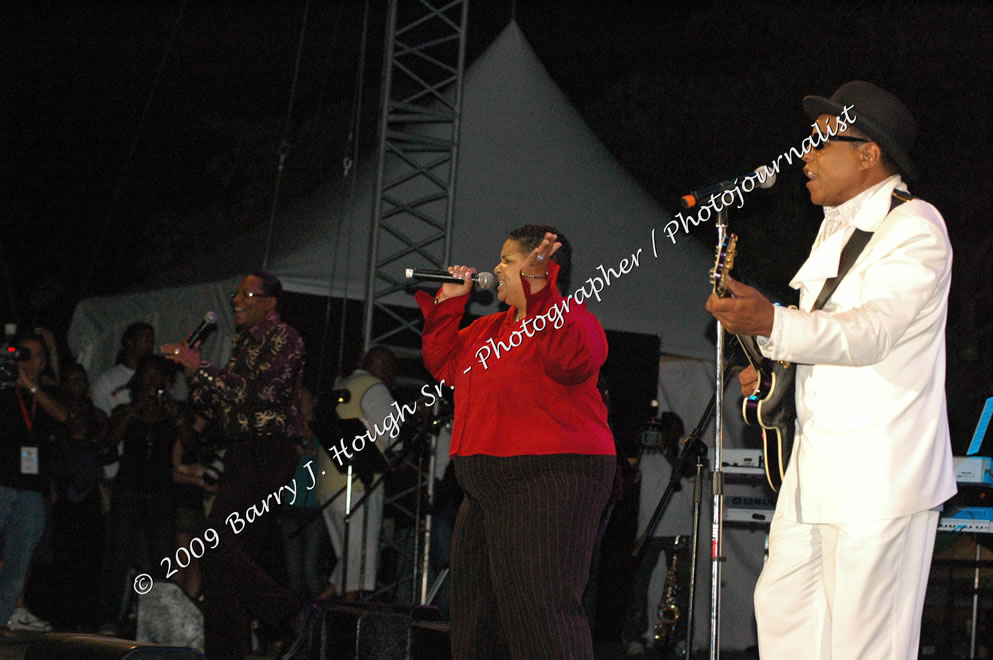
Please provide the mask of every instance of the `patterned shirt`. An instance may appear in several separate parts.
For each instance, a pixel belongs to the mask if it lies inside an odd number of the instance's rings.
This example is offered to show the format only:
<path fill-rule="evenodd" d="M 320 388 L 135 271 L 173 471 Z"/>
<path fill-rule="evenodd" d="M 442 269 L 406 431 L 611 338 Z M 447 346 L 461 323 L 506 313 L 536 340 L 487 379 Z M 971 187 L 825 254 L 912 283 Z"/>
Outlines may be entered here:
<path fill-rule="evenodd" d="M 300 397 L 304 360 L 304 344 L 297 331 L 285 323 L 274 311 L 258 324 L 237 334 L 234 339 L 232 353 L 226 367 L 222 369 L 204 362 L 190 380 L 192 401 L 196 411 L 205 417 L 216 420 L 229 441 L 268 436 L 298 437 L 301 433 Z"/>

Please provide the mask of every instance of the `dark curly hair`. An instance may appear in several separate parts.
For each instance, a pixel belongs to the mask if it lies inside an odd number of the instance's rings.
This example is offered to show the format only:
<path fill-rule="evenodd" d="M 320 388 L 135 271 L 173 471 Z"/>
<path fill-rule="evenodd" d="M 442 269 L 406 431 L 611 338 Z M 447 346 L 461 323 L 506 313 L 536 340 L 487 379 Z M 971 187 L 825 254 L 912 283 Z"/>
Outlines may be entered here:
<path fill-rule="evenodd" d="M 151 371 L 158 371 L 168 383 L 172 378 L 174 373 L 172 364 L 165 358 L 154 353 L 143 356 L 139 361 L 134 373 L 127 384 L 131 397 L 132 402 L 136 401 L 141 393 L 140 389 L 142 385 L 141 380 L 145 373 Z"/>
<path fill-rule="evenodd" d="M 259 278 L 262 282 L 262 294 L 272 297 L 279 301 L 283 294 L 284 290 L 280 280 L 276 276 L 268 271 L 251 271 L 246 276 L 253 276 Z"/>
<path fill-rule="evenodd" d="M 550 232 L 557 235 L 557 240 L 563 245 L 550 257 L 559 265 L 560 271 L 557 280 L 557 287 L 560 292 L 567 292 L 571 278 L 571 266 L 572 248 L 567 238 L 553 226 L 529 224 L 517 227 L 510 232 L 509 238 L 519 242 L 524 253 L 528 254 L 540 245 L 546 233 Z"/>

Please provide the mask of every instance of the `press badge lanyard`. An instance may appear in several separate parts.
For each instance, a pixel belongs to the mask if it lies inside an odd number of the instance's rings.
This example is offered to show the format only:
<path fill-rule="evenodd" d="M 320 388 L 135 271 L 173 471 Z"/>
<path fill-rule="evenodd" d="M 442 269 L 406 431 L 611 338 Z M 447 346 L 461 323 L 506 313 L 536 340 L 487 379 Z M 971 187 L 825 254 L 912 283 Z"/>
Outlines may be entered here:
<path fill-rule="evenodd" d="M 17 385 L 16 391 L 23 419 L 30 435 L 33 427 L 33 421 L 35 417 L 37 408 L 37 397 L 34 397 L 33 400 L 30 415 L 29 415 L 26 404 L 24 400 L 21 388 Z"/>

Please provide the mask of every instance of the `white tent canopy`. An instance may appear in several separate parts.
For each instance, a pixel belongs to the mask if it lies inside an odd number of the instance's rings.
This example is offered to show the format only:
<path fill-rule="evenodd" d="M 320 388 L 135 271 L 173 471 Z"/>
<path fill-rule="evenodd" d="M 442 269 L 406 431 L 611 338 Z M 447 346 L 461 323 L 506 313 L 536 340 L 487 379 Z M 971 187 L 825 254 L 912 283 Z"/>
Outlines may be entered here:
<path fill-rule="evenodd" d="M 684 235 L 675 246 L 661 232 L 671 217 L 625 171 L 589 129 L 540 62 L 513 21 L 466 72 L 452 240 L 452 261 L 490 270 L 497 261 L 501 245 L 511 227 L 530 222 L 556 225 L 574 246 L 572 290 L 599 273 L 599 267 L 618 269 L 621 260 L 641 251 L 639 265 L 606 287 L 590 307 L 607 329 L 660 335 L 661 352 L 704 359 L 712 355 L 712 345 L 704 335 L 710 319 L 703 308 L 711 259 L 707 249 Z M 233 325 L 227 298 L 239 275 L 261 265 L 266 231 L 263 227 L 238 238 L 225 248 L 161 276 L 137 292 L 84 300 L 78 305 L 69 333 L 69 343 L 85 367 L 99 371 L 111 364 L 125 325 L 141 319 L 152 323 L 160 340 L 173 340 L 185 335 L 209 308 L 218 311 L 222 332 Z M 351 183 L 329 184 L 278 217 L 269 254 L 268 269 L 281 278 L 287 291 L 361 299 L 365 297 L 369 229 L 374 192 L 375 163 L 366 161 Z M 210 341 L 207 359 L 222 359 L 228 341 Z M 413 306 L 413 296 L 399 293 L 386 302 Z M 656 230 L 657 259 L 653 254 L 652 230 Z M 476 306 L 470 311 L 479 314 L 493 310 Z"/>

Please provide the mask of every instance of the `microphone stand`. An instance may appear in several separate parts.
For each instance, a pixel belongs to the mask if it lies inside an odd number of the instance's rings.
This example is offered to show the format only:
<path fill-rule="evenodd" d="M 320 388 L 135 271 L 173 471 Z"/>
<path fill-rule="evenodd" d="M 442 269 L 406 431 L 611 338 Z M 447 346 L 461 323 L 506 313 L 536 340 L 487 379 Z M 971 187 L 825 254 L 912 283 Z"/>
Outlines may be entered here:
<path fill-rule="evenodd" d="M 696 457 L 696 481 L 694 485 L 694 501 L 693 524 L 691 539 L 692 555 L 689 591 L 689 604 L 687 622 L 686 658 L 689 660 L 692 648 L 696 571 L 700 513 L 702 497 L 702 475 L 704 458 L 708 452 L 708 448 L 699 438 L 714 412 L 718 389 L 722 391 L 732 370 L 732 366 L 728 365 L 721 376 L 719 387 L 714 392 L 695 428 L 681 443 L 682 448 L 673 468 L 669 482 L 646 528 L 635 544 L 632 557 L 638 558 L 647 540 L 651 537 L 669 502 L 691 457 Z"/>
<path fill-rule="evenodd" d="M 342 554 L 339 560 L 342 562 L 341 581 L 339 588 L 343 597 L 347 595 L 347 581 L 349 550 L 349 535 L 352 507 L 353 471 L 353 466 L 350 462 L 347 468 L 347 476 L 345 488 L 345 508 L 343 520 L 342 547 Z"/>
<path fill-rule="evenodd" d="M 713 394 L 704 412 L 693 431 L 681 441 L 682 448 L 676 461 L 667 486 L 646 528 L 635 544 L 632 557 L 639 556 L 647 539 L 651 536 L 659 521 L 688 463 L 689 459 L 697 453 L 702 452 L 699 456 L 706 456 L 708 449 L 704 444 L 701 448 L 694 445 L 700 441 L 699 436 L 713 414 L 716 394 Z M 730 373 L 729 366 L 724 375 L 724 382 Z"/>
<path fill-rule="evenodd" d="M 323 503 L 289 535 L 289 538 L 293 538 L 301 533 L 304 528 L 312 521 L 317 518 L 322 516 L 324 510 L 329 506 L 340 496 L 346 492 L 347 484 L 337 491 L 328 500 Z M 400 462 L 390 461 L 389 467 L 381 471 L 380 476 L 373 481 L 369 491 L 374 490 L 382 480 L 386 473 Z M 388 454 L 403 441 L 403 438 L 398 438 L 385 449 L 383 453 Z M 355 504 L 353 508 L 358 508 L 364 501 L 367 496 L 363 496 Z"/>
<path fill-rule="evenodd" d="M 694 487 L 695 492 L 699 491 L 700 467 L 702 460 L 709 448 L 692 434 L 684 440 L 682 449 L 677 460 L 673 461 L 672 470 L 669 481 L 651 518 L 644 531 L 637 541 L 631 556 L 638 559 L 646 542 L 650 538 L 669 503 L 672 495 L 681 481 L 683 472 L 689 463 L 690 457 L 697 456 L 697 483 Z M 693 574 L 696 564 L 697 531 L 694 527 L 692 538 L 691 566 L 690 608 L 688 630 L 692 632 Z M 713 408 L 713 398 L 697 428 L 704 425 Z M 697 527 L 698 515 L 698 509 L 695 508 L 694 519 L 694 526 Z M 687 654 L 691 645 L 692 639 L 689 632 L 687 642 Z"/>
<path fill-rule="evenodd" d="M 670 478 L 665 490 L 646 528 L 635 544 L 632 556 L 636 558 L 640 555 L 644 545 L 651 536 L 677 487 L 681 479 L 684 468 L 688 465 L 689 459 L 697 451 L 702 451 L 705 456 L 708 448 L 697 440 L 690 442 L 691 438 L 687 437 L 686 442 L 677 459 L 674 463 Z"/>
<path fill-rule="evenodd" d="M 365 492 L 353 503 L 352 485 L 354 477 L 352 473 L 352 465 L 348 466 L 348 482 L 322 508 L 328 505 L 342 492 L 346 492 L 346 505 L 343 520 L 342 551 L 339 561 L 342 562 L 341 587 L 343 597 L 347 592 L 347 577 L 349 553 L 349 538 L 351 519 L 354 515 L 366 501 L 378 488 L 386 476 L 386 472 L 379 474 L 370 484 L 364 484 Z M 363 507 L 362 512 L 362 535 L 359 562 L 359 582 L 357 591 L 361 593 L 365 577 L 366 545 L 368 530 L 368 507 Z"/>
<path fill-rule="evenodd" d="M 713 493 L 712 541 L 711 545 L 712 563 L 710 630 L 710 660 L 718 660 L 720 653 L 720 621 L 722 565 L 725 560 L 723 553 L 723 520 L 724 474 L 722 467 L 723 441 L 724 375 L 724 329 L 719 320 L 716 325 L 715 382 L 716 383 L 714 396 L 715 406 L 714 466 L 712 475 Z M 715 221 L 718 233 L 718 245 L 723 245 L 727 232 L 727 208 L 725 204 L 717 214 Z"/>
<path fill-rule="evenodd" d="M 346 484 L 324 503 L 288 536 L 293 538 L 301 533 L 311 521 L 322 515 L 324 510 L 334 502 L 340 495 L 345 494 L 346 502 L 343 520 L 342 551 L 338 561 L 342 563 L 341 585 L 337 585 L 341 590 L 342 597 L 347 593 L 347 583 L 350 523 L 353 513 L 353 509 L 357 510 L 376 489 L 385 477 L 386 471 L 394 466 L 393 462 L 370 483 L 361 497 L 353 504 L 352 500 L 353 482 L 353 463 L 348 463 Z M 360 550 L 359 589 L 360 594 L 365 575 L 365 562 L 368 515 L 367 509 L 363 509 L 362 546 Z M 385 449 L 387 453 L 402 442 L 402 438 L 398 438 Z"/>
<path fill-rule="evenodd" d="M 697 425 L 685 441 L 687 445 L 686 451 L 696 456 L 696 475 L 694 484 L 693 503 L 693 518 L 691 534 L 692 560 L 690 571 L 689 589 L 689 599 L 687 613 L 687 637 L 685 649 L 685 660 L 691 660 L 695 615 L 695 596 L 697 575 L 697 558 L 700 521 L 700 515 L 702 504 L 702 489 L 704 462 L 708 449 L 698 438 L 713 414 L 717 395 L 715 390 L 703 415 Z M 721 380 L 720 389 L 723 390 L 732 371 L 730 363 L 725 369 Z M 697 449 L 691 449 L 692 445 L 697 445 Z"/>
<path fill-rule="evenodd" d="M 694 484 L 693 505 L 693 518 L 691 536 L 691 541 L 693 550 L 691 554 L 692 560 L 690 571 L 688 608 L 687 613 L 687 626 L 685 652 L 685 660 L 691 660 L 695 617 L 695 599 L 698 543 L 700 522 L 700 514 L 702 502 L 702 481 L 704 461 L 706 454 L 706 448 L 704 444 L 704 452 L 697 452 L 696 473 L 696 480 Z"/>

